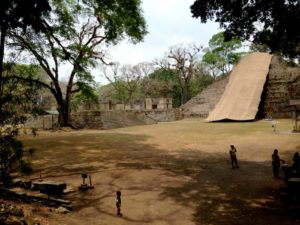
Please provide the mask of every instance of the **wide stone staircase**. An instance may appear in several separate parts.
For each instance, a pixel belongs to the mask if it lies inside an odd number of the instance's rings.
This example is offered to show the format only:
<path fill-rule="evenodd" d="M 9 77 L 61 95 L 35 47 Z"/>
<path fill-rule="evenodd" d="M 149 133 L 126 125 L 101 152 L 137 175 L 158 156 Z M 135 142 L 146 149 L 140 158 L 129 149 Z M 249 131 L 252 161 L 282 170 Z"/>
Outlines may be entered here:
<path fill-rule="evenodd" d="M 210 111 L 212 111 L 220 99 L 225 89 L 229 79 L 229 75 L 225 77 L 216 81 L 201 92 L 201 93 L 194 97 L 182 106 L 181 107 L 181 111 L 183 115 L 185 118 L 194 117 L 206 118 L 208 115 Z"/>
<path fill-rule="evenodd" d="M 156 121 L 152 119 L 147 117 L 143 114 L 138 112 L 130 111 L 103 111 L 102 114 L 102 120 L 103 126 L 102 124 L 102 129 L 110 129 L 123 127 L 141 125 L 146 125 L 158 123 Z"/>

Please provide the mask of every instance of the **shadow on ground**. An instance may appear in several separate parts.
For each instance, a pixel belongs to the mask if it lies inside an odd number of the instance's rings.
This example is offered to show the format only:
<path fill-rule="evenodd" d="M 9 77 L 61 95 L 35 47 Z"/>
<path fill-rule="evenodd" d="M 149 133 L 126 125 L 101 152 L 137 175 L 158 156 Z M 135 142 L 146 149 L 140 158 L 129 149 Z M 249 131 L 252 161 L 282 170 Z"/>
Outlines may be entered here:
<path fill-rule="evenodd" d="M 96 135 L 87 135 L 83 137 L 76 133 L 73 135 L 64 137 L 55 141 L 50 138 L 38 141 L 26 141 L 27 144 L 42 150 L 36 154 L 34 166 L 40 169 L 46 177 L 56 177 L 75 174 L 79 174 L 84 171 L 91 173 L 103 171 L 129 169 L 134 170 L 159 170 L 167 172 L 169 176 L 177 177 L 181 176 L 189 178 L 180 186 L 165 186 L 159 195 L 161 200 L 172 199 L 178 204 L 194 208 L 193 221 L 197 225 L 225 224 L 223 225 L 247 224 L 251 225 L 280 224 L 291 225 L 299 222 L 295 215 L 300 212 L 298 205 L 286 203 L 280 199 L 279 187 L 284 185 L 283 181 L 272 179 L 271 162 L 240 161 L 240 169 L 231 169 L 228 155 L 224 153 L 211 154 L 197 149 L 187 151 L 183 149 L 172 153 L 159 148 L 154 144 L 150 145 L 142 144 L 148 137 L 144 135 L 134 135 L 118 133 L 103 133 Z M 82 204 L 77 209 L 94 206 L 94 202 L 113 195 L 113 192 L 109 192 L 96 199 L 81 198 Z M 292 149 L 283 156 L 289 158 L 296 149 Z M 149 187 L 149 190 L 135 190 L 139 192 L 148 191 L 156 187 Z M 99 213 L 106 213 L 99 208 Z"/>

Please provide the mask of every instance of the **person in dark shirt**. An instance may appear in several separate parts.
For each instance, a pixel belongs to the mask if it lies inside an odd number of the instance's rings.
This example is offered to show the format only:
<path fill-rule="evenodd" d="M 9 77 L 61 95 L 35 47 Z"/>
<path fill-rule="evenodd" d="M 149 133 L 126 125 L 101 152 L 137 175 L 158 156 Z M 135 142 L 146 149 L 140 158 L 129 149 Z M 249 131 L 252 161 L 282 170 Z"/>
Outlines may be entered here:
<path fill-rule="evenodd" d="M 275 149 L 272 155 L 272 163 L 273 171 L 273 175 L 275 178 L 279 178 L 279 172 L 280 168 L 281 160 L 279 156 L 278 151 L 279 150 Z"/>
<path fill-rule="evenodd" d="M 118 191 L 116 193 L 116 200 L 117 214 L 118 216 L 122 216 L 121 209 L 121 193 L 122 192 Z"/>
<path fill-rule="evenodd" d="M 300 165 L 300 157 L 298 152 L 296 152 L 293 157 L 293 166 L 295 169 L 299 169 Z"/>

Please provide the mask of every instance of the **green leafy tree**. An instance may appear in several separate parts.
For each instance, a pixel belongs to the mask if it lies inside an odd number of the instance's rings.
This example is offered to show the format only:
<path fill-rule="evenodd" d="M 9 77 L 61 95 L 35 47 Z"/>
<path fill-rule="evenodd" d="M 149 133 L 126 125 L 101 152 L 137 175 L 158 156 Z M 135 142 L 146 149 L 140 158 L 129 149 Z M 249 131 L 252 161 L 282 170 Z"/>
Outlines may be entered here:
<path fill-rule="evenodd" d="M 119 63 L 115 63 L 107 67 L 103 67 L 103 74 L 110 83 L 115 90 L 117 94 L 117 99 L 122 102 L 131 102 L 135 98 L 142 97 L 140 89 L 142 79 L 147 76 L 152 70 L 152 65 L 149 63 L 143 62 L 136 65 L 125 65 L 121 66 Z"/>
<path fill-rule="evenodd" d="M 176 71 L 173 69 L 167 67 L 168 63 L 156 62 L 158 64 L 162 67 L 156 70 L 147 77 L 145 77 L 141 83 L 143 92 L 145 96 L 150 97 L 171 97 L 173 100 L 173 107 L 180 107 L 182 99 L 181 93 L 182 95 L 182 90 L 178 79 Z M 200 62 L 196 62 L 194 66 L 192 75 L 190 83 L 190 93 L 192 97 L 198 94 L 206 87 L 213 82 L 214 79 L 212 77 L 209 73 L 206 65 Z"/>
<path fill-rule="evenodd" d="M 22 173 L 26 175 L 30 174 L 32 171 L 31 163 L 30 161 L 32 154 L 26 158 L 24 154 L 25 148 L 22 142 L 16 139 L 16 135 L 18 135 L 18 129 L 14 126 L 10 126 L 6 127 L 1 127 L 0 134 L 0 185 L 7 187 L 11 184 L 11 175 L 10 177 L 11 172 L 18 170 Z M 28 152 L 33 152 L 33 149 L 29 149 Z"/>
<path fill-rule="evenodd" d="M 169 61 L 170 69 L 171 67 L 174 71 L 180 88 L 181 101 L 181 105 L 187 102 L 192 96 L 191 84 L 193 75 L 194 73 L 195 67 L 199 59 L 199 55 L 202 49 L 202 47 L 193 44 L 193 45 L 186 46 L 188 47 L 177 45 L 179 46 L 174 46 L 170 47 L 167 57 L 168 57 Z"/>
<path fill-rule="evenodd" d="M 200 18 L 201 22 L 206 23 L 208 19 L 219 23 L 220 27 L 225 29 L 225 33 L 226 41 L 232 39 L 230 38 L 238 37 L 242 40 L 251 40 L 255 43 L 261 45 L 266 44 L 272 53 L 279 53 L 291 58 L 300 58 L 300 29 L 296 28 L 300 25 L 300 4 L 299 0 L 278 0 L 274 1 L 266 0 L 235 0 L 231 1 L 225 0 L 195 0 L 191 8 L 191 10 L 193 17 Z"/>
<path fill-rule="evenodd" d="M 33 80 L 29 78 L 28 80 L 36 82 L 50 90 L 56 100 L 59 113 L 59 122 L 61 126 L 71 126 L 70 118 L 71 108 L 71 100 L 73 95 L 79 92 L 87 94 L 92 93 L 85 90 L 94 85 L 94 79 L 90 71 L 99 63 L 107 64 L 105 59 L 106 53 L 105 47 L 116 44 L 122 39 L 126 37 L 134 43 L 141 41 L 146 33 L 146 27 L 139 0 L 130 0 L 126 1 L 120 0 L 81 0 L 77 1 L 69 0 L 65 1 L 61 0 L 51 0 L 50 3 L 52 10 L 50 14 L 43 17 L 44 23 L 47 29 L 42 31 L 37 34 L 28 29 L 25 35 L 17 31 L 9 33 L 13 38 L 14 44 L 32 55 L 34 59 L 42 67 L 49 77 L 50 82 L 44 82 L 37 79 Z M 64 91 L 59 82 L 62 76 L 67 80 L 67 85 Z M 67 63 L 72 69 L 68 74 L 61 67 Z"/>
<path fill-rule="evenodd" d="M 96 91 L 96 89 L 97 88 L 88 86 L 86 89 L 83 89 L 79 92 L 75 94 L 72 100 L 72 109 L 75 111 L 77 111 L 80 106 L 84 107 L 85 109 L 89 110 L 96 107 L 97 109 L 99 105 L 99 97 Z"/>
<path fill-rule="evenodd" d="M 26 1 L 20 0 L 13 0 L 9 1 L 0 1 L 0 30 L 1 34 L 0 43 L 0 183 L 5 186 L 10 185 L 10 174 L 14 169 L 21 168 L 26 169 L 22 171 L 30 172 L 30 164 L 23 159 L 24 145 L 19 141 L 15 139 L 18 134 L 18 124 L 25 122 L 24 111 L 29 111 L 28 106 L 30 107 L 32 102 L 31 100 L 35 94 L 36 89 L 35 85 L 29 86 L 25 85 L 14 78 L 15 74 L 28 74 L 28 76 L 32 76 L 33 72 L 36 68 L 29 66 L 19 66 L 9 62 L 4 63 L 6 44 L 9 32 L 16 30 L 21 30 L 22 33 L 25 33 L 27 28 L 31 27 L 35 32 L 45 28 L 42 19 L 42 15 L 46 13 L 51 9 L 47 0 L 30 0 Z"/>
<path fill-rule="evenodd" d="M 25 1 L 21 0 L 11 0 L 9 1 L 1 1 L 0 6 L 0 29 L 1 33 L 0 44 L 0 83 L 2 81 L 3 63 L 4 59 L 5 47 L 5 41 L 7 37 L 8 31 L 20 28 L 25 32 L 28 26 L 30 26 L 36 31 L 38 31 L 45 28 L 42 19 L 42 15 L 50 11 L 51 9 L 49 5 L 48 0 L 29 0 Z M 1 89 L 1 83 L 0 84 Z"/>
<path fill-rule="evenodd" d="M 5 186 L 10 185 L 10 173 L 16 169 L 25 169 L 25 171 L 30 172 L 30 163 L 24 159 L 23 155 L 24 149 L 22 142 L 16 140 L 21 123 L 22 125 L 26 120 L 25 113 L 34 112 L 37 106 L 35 100 L 40 87 L 33 83 L 30 86 L 20 82 L 19 79 L 14 78 L 17 73 L 20 76 L 36 76 L 39 70 L 39 67 L 32 65 L 15 65 L 6 63 L 3 68 L 2 79 L 3 79 L 0 120 L 1 121 L 0 128 L 0 183 Z"/>
<path fill-rule="evenodd" d="M 224 31 L 216 34 L 210 39 L 209 44 L 209 48 L 205 49 L 205 53 L 203 56 L 202 60 L 207 66 L 208 67 L 213 78 L 216 79 L 216 77 L 220 75 L 227 74 L 230 72 L 232 65 L 236 64 L 238 60 L 241 56 L 243 53 L 239 52 L 235 52 L 242 47 L 242 45 L 240 40 L 236 38 L 234 38 L 229 41 L 225 41 L 224 35 Z"/>
<path fill-rule="evenodd" d="M 125 98 L 121 96 L 120 97 L 120 93 L 117 93 L 113 85 L 114 84 L 108 83 L 110 84 L 103 85 L 97 88 L 97 93 L 99 94 L 99 98 L 100 102 L 106 102 L 110 100 L 122 101 L 121 99 Z"/>
<path fill-rule="evenodd" d="M 192 80 L 192 96 L 195 96 L 200 93 L 208 86 L 212 83 L 213 83 L 214 79 L 209 73 L 207 65 L 202 62 L 198 62 L 196 65 L 194 72 L 194 74 Z"/>
<path fill-rule="evenodd" d="M 180 86 L 178 82 L 176 72 L 172 69 L 166 67 L 162 67 L 149 74 L 149 76 L 144 78 L 142 82 L 142 89 L 144 93 L 145 96 L 150 97 L 171 97 L 173 100 L 173 106 L 175 107 L 179 107 L 181 103 L 181 91 Z"/>
<path fill-rule="evenodd" d="M 268 52 L 266 53 L 270 52 L 270 50 L 266 44 L 260 44 L 252 43 L 250 46 L 250 51 L 253 52 Z"/>

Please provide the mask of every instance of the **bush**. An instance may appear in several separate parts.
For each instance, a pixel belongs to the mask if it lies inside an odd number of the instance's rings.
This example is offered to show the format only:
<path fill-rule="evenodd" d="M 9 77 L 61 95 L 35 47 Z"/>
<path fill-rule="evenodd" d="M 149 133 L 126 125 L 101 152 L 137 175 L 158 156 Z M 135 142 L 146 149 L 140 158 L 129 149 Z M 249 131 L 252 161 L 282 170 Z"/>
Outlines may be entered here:
<path fill-rule="evenodd" d="M 0 177 L 0 183 L 5 186 L 9 186 L 11 182 L 11 178 L 10 175 L 12 171 L 19 169 L 26 174 L 33 172 L 31 168 L 30 163 L 23 160 L 24 146 L 22 142 L 16 139 L 16 134 L 17 136 L 18 131 L 14 129 L 6 129 L 5 132 L 1 132 L 0 141 L 0 168 L 1 172 Z"/>

